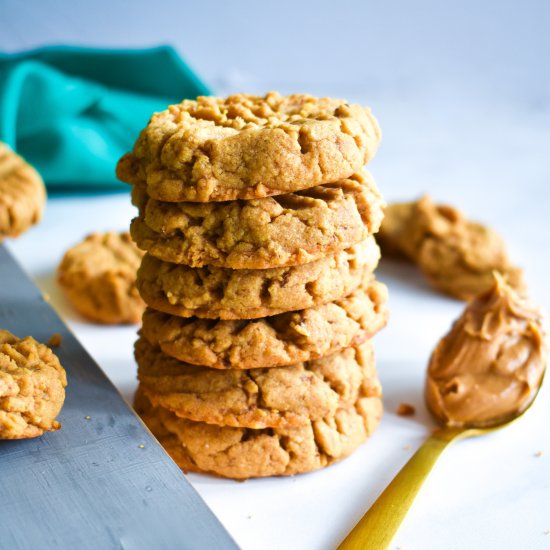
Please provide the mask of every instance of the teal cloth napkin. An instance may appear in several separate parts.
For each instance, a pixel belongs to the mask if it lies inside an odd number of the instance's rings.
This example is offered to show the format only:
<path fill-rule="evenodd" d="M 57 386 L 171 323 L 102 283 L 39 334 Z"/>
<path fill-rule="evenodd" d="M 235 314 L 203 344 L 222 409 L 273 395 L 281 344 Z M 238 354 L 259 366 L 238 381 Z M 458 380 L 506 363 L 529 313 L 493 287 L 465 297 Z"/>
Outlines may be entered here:
<path fill-rule="evenodd" d="M 166 46 L 136 50 L 108 50 L 63 46 L 55 46 L 22 53 L 0 55 L 0 141 L 4 141 L 39 170 L 49 190 L 109 190 L 124 186 L 114 178 L 116 162 L 123 154 L 131 149 L 141 130 L 147 123 L 153 112 L 163 110 L 170 104 L 210 93 L 209 89 L 184 62 L 173 48 Z"/>

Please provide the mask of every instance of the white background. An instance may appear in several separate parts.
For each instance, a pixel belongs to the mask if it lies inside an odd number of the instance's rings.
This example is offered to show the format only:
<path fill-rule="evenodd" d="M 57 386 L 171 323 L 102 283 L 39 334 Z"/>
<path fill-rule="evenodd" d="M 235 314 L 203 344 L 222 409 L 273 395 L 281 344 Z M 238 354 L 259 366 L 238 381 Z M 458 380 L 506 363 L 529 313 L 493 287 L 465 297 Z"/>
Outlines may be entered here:
<path fill-rule="evenodd" d="M 495 227 L 507 240 L 513 261 L 525 268 L 532 295 L 538 303 L 550 310 L 550 256 L 548 251 L 550 194 L 550 3 L 542 1 L 510 2 L 446 2 L 426 1 L 350 2 L 156 2 L 0 0 L 0 50 L 11 51 L 58 43 L 124 47 L 171 43 L 219 95 L 240 91 L 263 93 L 269 89 L 340 96 L 372 106 L 385 134 L 380 152 L 370 166 L 386 199 L 411 199 L 425 192 L 462 208 L 469 216 Z M 375 436 L 349 459 L 322 472 L 306 476 L 238 483 L 193 475 L 188 477 L 241 545 L 247 549 L 322 549 L 335 547 L 433 427 L 422 405 L 423 374 L 431 349 L 462 309 L 462 304 L 432 293 L 414 269 L 387 264 L 379 272 L 390 288 L 392 317 L 388 328 L 377 337 L 378 366 L 384 387 L 386 414 Z M 441 460 L 393 544 L 404 549 L 550 549 L 549 391 L 545 388 L 535 406 L 522 421 L 494 435 L 455 444 Z M 70 309 L 54 283 L 54 270 L 66 248 L 92 230 L 125 229 L 134 214 L 126 195 L 50 199 L 44 222 L 10 245 L 13 250 L 127 398 L 135 387 L 135 367 L 131 353 L 135 328 L 99 328 L 81 321 Z M 412 419 L 395 416 L 395 409 L 401 401 L 413 403 L 419 412 Z"/>

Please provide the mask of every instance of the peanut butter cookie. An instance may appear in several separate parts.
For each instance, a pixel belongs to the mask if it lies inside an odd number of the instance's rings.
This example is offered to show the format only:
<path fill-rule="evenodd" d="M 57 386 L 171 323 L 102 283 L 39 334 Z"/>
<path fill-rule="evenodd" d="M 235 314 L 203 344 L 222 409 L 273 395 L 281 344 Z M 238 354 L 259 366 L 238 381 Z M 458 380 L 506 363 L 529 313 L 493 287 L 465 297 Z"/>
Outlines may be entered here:
<path fill-rule="evenodd" d="M 402 256 L 416 263 L 432 285 L 444 293 L 463 300 L 468 300 L 491 288 L 493 281 L 493 271 L 499 272 L 511 286 L 521 290 L 524 285 L 522 271 L 510 263 L 506 250 L 506 246 L 502 238 L 491 229 L 481 224 L 467 220 L 461 212 L 450 206 L 434 204 L 427 195 L 415 202 L 390 204 L 387 208 L 380 232 L 377 238 L 384 254 Z"/>
<path fill-rule="evenodd" d="M 270 195 L 285 194 L 350 177 L 374 156 L 381 138 L 380 129 L 369 109 L 340 100 L 297 94 L 285 97 L 271 91 L 264 97 L 240 94 L 226 98 L 200 97 L 195 101 L 187 100 L 153 116 L 135 144 L 133 152 L 124 156 L 117 166 L 117 178 L 132 184 L 146 184 L 150 196 L 163 201 L 176 202 L 186 201 L 199 202 L 262 198 Z"/>
<path fill-rule="evenodd" d="M 341 407 L 333 414 L 300 427 L 253 429 L 249 428 L 221 426 L 179 418 L 173 413 L 161 407 L 153 407 L 140 390 L 136 396 L 136 410 L 176 463 L 185 471 L 205 472 L 219 476 L 237 479 L 260 477 L 291 475 L 313 471 L 327 466 L 348 456 L 368 438 L 378 425 L 382 412 L 382 402 L 378 388 L 374 393 L 361 394 L 354 404 Z"/>
<path fill-rule="evenodd" d="M 195 268 L 161 261 L 148 254 L 143 259 L 137 278 L 137 286 L 142 297 L 148 305 L 157 310 L 183 317 L 197 316 L 203 318 L 236 319 L 248 319 L 268 316 L 315 306 L 344 297 L 357 288 L 376 267 L 380 253 L 373 236 L 353 247 L 310 263 L 296 266 L 258 270 L 249 269 L 241 270 L 212 267 Z"/>
<path fill-rule="evenodd" d="M 388 314 L 386 307 L 387 291 L 386 286 L 371 278 L 346 298 L 315 307 L 254 320 L 225 320 L 218 321 L 193 318 L 186 319 L 165 314 L 148 308 L 143 315 L 142 335 L 153 345 L 158 345 L 166 354 L 188 363 L 219 369 L 245 369 L 277 367 L 314 359 L 333 353 L 351 345 L 357 345 L 367 340 L 386 325 Z"/>
<path fill-rule="evenodd" d="M 221 370 L 187 364 L 167 356 L 157 347 L 153 346 L 143 337 L 136 342 L 135 351 L 141 390 L 154 406 L 166 408 L 181 418 L 221 425 L 261 429 L 271 427 L 283 427 L 307 425 L 312 420 L 319 420 L 335 413 L 338 408 L 346 404 L 353 404 L 361 393 L 380 394 L 379 383 L 374 364 L 374 349 L 370 341 L 356 347 L 351 347 L 326 357 L 285 367 L 262 369 L 240 370 L 231 369 Z"/>
<path fill-rule="evenodd" d="M 6 145 L 0 141 L 0 241 L 5 237 L 16 237 L 33 225 L 40 221 L 46 200 L 46 191 L 42 179 L 37 171 Z"/>
<path fill-rule="evenodd" d="M 20 439 L 41 436 L 44 432 L 57 430 L 62 426 L 55 419 L 61 410 L 64 402 L 67 383 L 66 374 L 54 353 L 46 346 L 29 337 L 19 339 L 8 331 L 0 329 L 0 439 Z"/>
<path fill-rule="evenodd" d="M 382 220 L 384 204 L 368 172 L 361 172 L 348 179 L 298 192 L 255 200 L 200 204 L 194 203 L 168 203 L 144 198 L 142 188 L 134 188 L 134 202 L 140 209 L 140 216 L 134 219 L 131 226 L 132 236 L 140 248 L 165 261 L 197 267 L 208 265 L 238 269 L 262 269 L 307 263 L 356 244 L 377 231 Z"/>
<path fill-rule="evenodd" d="M 67 252 L 58 268 L 58 280 L 74 307 L 83 315 L 93 321 L 104 324 L 139 323 L 145 306 L 135 286 L 136 275 L 143 253 L 134 245 L 128 233 L 109 232 L 92 234 Z"/>

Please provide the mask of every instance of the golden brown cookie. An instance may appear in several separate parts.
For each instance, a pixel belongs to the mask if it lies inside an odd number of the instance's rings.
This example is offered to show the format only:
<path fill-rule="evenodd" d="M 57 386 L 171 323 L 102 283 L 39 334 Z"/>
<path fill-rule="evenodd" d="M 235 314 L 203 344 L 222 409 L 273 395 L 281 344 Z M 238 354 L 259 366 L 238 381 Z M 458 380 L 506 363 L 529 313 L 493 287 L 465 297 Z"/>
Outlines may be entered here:
<path fill-rule="evenodd" d="M 262 270 L 237 270 L 207 266 L 202 268 L 196 268 L 164 262 L 146 254 L 138 271 L 137 286 L 142 297 L 149 306 L 160 311 L 183 317 L 195 316 L 203 318 L 236 319 L 248 319 L 269 316 L 288 311 L 308 308 L 344 297 L 357 288 L 366 277 L 376 269 L 380 253 L 373 236 L 348 249 L 307 264 Z"/>
<path fill-rule="evenodd" d="M 372 278 L 346 298 L 315 307 L 254 320 L 219 321 L 193 318 L 182 318 L 169 315 L 147 308 L 143 316 L 142 334 L 151 343 L 159 346 L 168 355 L 189 363 L 219 369 L 244 369 L 277 367 L 315 359 L 335 352 L 351 345 L 357 345 L 365 341 L 386 325 L 388 314 L 386 307 L 387 288 Z"/>
<path fill-rule="evenodd" d="M 378 425 L 382 412 L 382 401 L 379 393 L 361 395 L 354 404 L 341 407 L 334 414 L 300 427 L 256 429 L 222 426 L 184 419 L 161 407 L 153 408 L 139 389 L 135 404 L 136 410 L 176 463 L 185 471 L 205 472 L 219 476 L 237 479 L 256 477 L 291 475 L 313 471 L 327 466 L 348 456 L 368 438 Z"/>
<path fill-rule="evenodd" d="M 308 263 L 324 256 L 350 247 L 377 231 L 382 220 L 384 203 L 369 174 L 364 171 L 348 179 L 298 192 L 255 200 L 211 203 L 170 203 L 144 199 L 142 188 L 134 187 L 134 203 L 140 207 L 140 216 L 132 220 L 131 235 L 140 248 L 165 261 L 197 267 L 208 265 L 238 269 L 262 269 Z"/>
<path fill-rule="evenodd" d="M 169 357 L 142 337 L 136 342 L 135 351 L 141 390 L 154 406 L 166 408 L 181 418 L 222 425 L 260 429 L 271 427 L 284 427 L 306 425 L 312 420 L 319 420 L 335 413 L 338 407 L 355 402 L 360 394 L 380 394 L 379 385 L 374 363 L 374 348 L 370 341 L 356 347 L 351 347 L 326 357 L 285 367 L 247 370 L 228 369 L 222 370 L 188 364 Z"/>
<path fill-rule="evenodd" d="M 118 179 L 133 184 L 146 184 L 149 195 L 160 200 L 172 202 L 190 201 L 201 202 L 259 198 L 301 190 L 349 177 L 374 156 L 381 138 L 380 129 L 369 109 L 340 100 L 297 94 L 285 97 L 271 91 L 264 97 L 240 94 L 226 98 L 200 97 L 195 101 L 187 100 L 153 116 L 135 144 L 134 151 L 120 159 L 117 168 Z"/>
<path fill-rule="evenodd" d="M 42 179 L 36 170 L 21 157 L 14 152 L 5 144 L 0 141 L 0 241 L 5 237 L 16 237 L 33 225 L 40 221 L 46 200 L 46 191 Z"/>
<path fill-rule="evenodd" d="M 506 250 L 506 246 L 502 238 L 491 229 L 481 224 L 467 220 L 461 212 L 450 206 L 434 204 L 427 195 L 415 202 L 390 204 L 386 209 L 385 217 L 377 239 L 385 255 L 403 256 L 416 263 L 433 286 L 443 292 L 460 299 L 468 300 L 491 288 L 493 280 L 493 270 L 501 273 L 510 285 L 521 290 L 524 286 L 522 271 L 510 263 Z"/>
<path fill-rule="evenodd" d="M 0 439 L 20 439 L 41 436 L 44 432 L 57 430 L 62 426 L 55 419 L 61 410 L 64 402 L 67 383 L 66 374 L 55 354 L 46 346 L 39 343 L 30 336 L 22 339 L 16 337 L 8 331 L 0 329 Z"/>
<path fill-rule="evenodd" d="M 138 323 L 145 307 L 135 285 L 136 275 L 143 253 L 134 245 L 128 233 L 94 233 L 67 251 L 58 269 L 58 280 L 74 307 L 83 315 L 93 321 L 105 324 Z"/>

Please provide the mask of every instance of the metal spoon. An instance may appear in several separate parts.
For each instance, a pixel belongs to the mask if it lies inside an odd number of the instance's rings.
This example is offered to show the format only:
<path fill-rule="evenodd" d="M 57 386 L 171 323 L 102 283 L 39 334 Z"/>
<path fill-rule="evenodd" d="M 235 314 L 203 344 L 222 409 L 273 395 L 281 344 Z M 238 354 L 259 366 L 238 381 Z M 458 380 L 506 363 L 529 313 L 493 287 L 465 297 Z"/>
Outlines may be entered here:
<path fill-rule="evenodd" d="M 399 472 L 358 523 L 339 546 L 337 550 L 383 550 L 387 549 L 401 525 L 415 498 L 438 459 L 446 448 L 459 439 L 486 434 L 508 425 L 522 416 L 534 401 L 540 387 L 532 394 L 530 402 L 521 410 L 505 417 L 499 417 L 485 422 L 481 425 L 469 425 L 462 427 L 445 426 L 437 430 L 428 438 Z"/>

